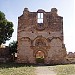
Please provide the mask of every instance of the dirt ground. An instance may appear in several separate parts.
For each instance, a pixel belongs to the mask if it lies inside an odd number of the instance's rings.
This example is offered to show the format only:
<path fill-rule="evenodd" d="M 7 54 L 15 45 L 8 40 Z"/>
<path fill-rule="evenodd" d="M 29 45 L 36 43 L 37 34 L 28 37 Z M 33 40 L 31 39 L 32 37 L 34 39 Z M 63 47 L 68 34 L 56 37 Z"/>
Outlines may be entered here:
<path fill-rule="evenodd" d="M 51 68 L 51 70 L 46 66 L 40 66 L 36 67 L 35 73 L 37 74 L 35 75 L 56 75 L 56 74 Z"/>

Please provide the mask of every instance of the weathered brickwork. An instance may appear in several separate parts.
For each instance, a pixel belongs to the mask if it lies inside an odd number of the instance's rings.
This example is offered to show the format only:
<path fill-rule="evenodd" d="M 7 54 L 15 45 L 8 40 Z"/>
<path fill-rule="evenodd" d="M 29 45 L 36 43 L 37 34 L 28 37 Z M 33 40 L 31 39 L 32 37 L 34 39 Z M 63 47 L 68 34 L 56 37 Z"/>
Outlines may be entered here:
<path fill-rule="evenodd" d="M 9 61 L 10 56 L 9 52 L 9 48 L 7 47 L 1 47 L 0 50 L 0 63 L 4 63 L 8 61 Z"/>
<path fill-rule="evenodd" d="M 57 14 L 57 10 L 56 8 L 52 8 L 50 12 L 45 12 L 44 10 L 40 9 L 36 12 L 31 12 L 27 9 L 29 8 L 25 8 L 22 15 L 19 17 L 18 18 L 18 39 L 17 37 L 18 41 L 18 45 L 17 52 L 18 50 L 17 62 L 20 63 L 32 63 L 36 64 L 37 63 L 36 60 L 36 56 L 38 56 L 40 52 L 41 52 L 44 58 L 44 64 L 59 64 L 64 63 L 64 62 L 66 55 L 66 50 L 63 40 L 63 17 L 62 17 Z M 44 16 L 42 17 L 43 23 L 42 22 L 38 23 L 37 20 L 38 22 L 38 13 L 40 17 L 41 20 L 41 16 Z M 41 14 L 39 13 L 42 13 L 42 15 Z"/>

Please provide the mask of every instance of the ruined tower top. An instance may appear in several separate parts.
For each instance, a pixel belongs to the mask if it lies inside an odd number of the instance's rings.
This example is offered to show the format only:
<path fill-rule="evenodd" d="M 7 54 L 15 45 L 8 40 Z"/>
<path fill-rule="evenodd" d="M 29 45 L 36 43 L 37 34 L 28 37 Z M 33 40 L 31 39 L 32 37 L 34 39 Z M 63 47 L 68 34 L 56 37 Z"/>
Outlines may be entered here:
<path fill-rule="evenodd" d="M 55 16 L 57 16 L 57 9 L 56 8 L 52 8 L 51 11 L 51 13 Z"/>
<path fill-rule="evenodd" d="M 28 8 L 24 8 L 24 11 L 29 11 Z"/>
<path fill-rule="evenodd" d="M 52 8 L 51 11 L 52 12 L 57 12 L 57 9 L 56 8 Z"/>
<path fill-rule="evenodd" d="M 30 10 L 28 8 L 24 8 L 23 14 L 19 17 L 19 21 L 20 19 L 19 23 L 20 21 L 19 26 L 20 29 L 23 27 L 27 28 L 26 27 L 34 26 L 34 28 L 29 28 L 28 31 L 32 31 L 30 30 L 35 31 L 35 30 L 39 31 L 40 29 L 40 31 L 44 30 L 45 31 L 50 31 L 54 32 L 59 31 L 63 31 L 63 17 L 59 16 L 57 13 L 57 9 L 56 8 L 52 8 L 51 11 L 47 12 L 45 10 L 41 9 L 39 9 L 35 12 L 28 11 Z M 26 30 L 28 29 L 23 29 Z"/>

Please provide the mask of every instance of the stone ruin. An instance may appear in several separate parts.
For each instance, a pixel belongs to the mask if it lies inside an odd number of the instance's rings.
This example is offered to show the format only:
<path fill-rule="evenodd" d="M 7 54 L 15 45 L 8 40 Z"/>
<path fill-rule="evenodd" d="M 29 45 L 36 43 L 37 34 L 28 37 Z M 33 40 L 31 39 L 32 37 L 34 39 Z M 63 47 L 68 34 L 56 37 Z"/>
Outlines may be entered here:
<path fill-rule="evenodd" d="M 31 12 L 27 9 L 29 8 L 25 8 L 22 15 L 19 17 L 18 18 L 18 23 L 17 38 L 18 42 L 17 53 L 17 58 L 16 62 L 18 63 L 39 64 L 39 63 L 46 64 L 60 64 L 75 63 L 75 53 L 70 52 L 67 54 L 64 42 L 63 27 L 63 17 L 58 15 L 57 12 L 58 10 L 56 8 L 52 8 L 51 11 L 47 12 L 41 9 L 37 10 L 37 12 Z M 1 62 L 5 62 L 7 56 L 8 59 L 9 53 L 9 49 L 7 48 L 0 48 L 0 60 Z M 40 58 L 41 59 L 42 59 L 44 60 L 40 62 L 36 60 Z"/>
<path fill-rule="evenodd" d="M 17 63 L 27 63 L 36 64 L 40 62 L 38 61 L 37 63 L 36 59 L 38 58 L 43 59 L 43 62 L 40 63 L 49 64 L 63 64 L 65 60 L 66 55 L 67 55 L 65 46 L 63 40 L 64 42 L 63 35 L 63 17 L 58 15 L 57 12 L 58 10 L 56 8 L 52 8 L 51 11 L 47 12 L 41 9 L 37 10 L 37 12 L 31 12 L 27 9 L 29 8 L 25 8 L 22 15 L 19 17 L 18 18 L 18 30 L 17 34 L 18 33 L 17 37 L 18 41 L 17 54 Z"/>
<path fill-rule="evenodd" d="M 66 63 L 70 63 L 68 64 L 72 63 L 75 63 L 75 52 L 73 53 L 74 52 L 69 52 L 66 57 Z"/>

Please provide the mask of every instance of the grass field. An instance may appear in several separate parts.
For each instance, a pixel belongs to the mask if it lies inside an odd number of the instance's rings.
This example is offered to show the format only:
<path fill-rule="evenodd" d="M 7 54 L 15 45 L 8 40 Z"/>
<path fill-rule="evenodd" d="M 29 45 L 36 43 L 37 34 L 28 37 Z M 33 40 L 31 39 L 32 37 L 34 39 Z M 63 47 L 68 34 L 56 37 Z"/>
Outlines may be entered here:
<path fill-rule="evenodd" d="M 16 64 L 11 63 L 7 64 L 0 64 L 0 75 L 36 75 L 35 72 L 35 70 L 37 66 L 36 67 L 32 66 L 28 66 L 24 64 Z M 62 65 L 48 66 L 44 66 L 42 67 L 47 67 L 50 69 L 48 70 L 53 70 L 56 74 L 57 75 L 75 75 L 75 64 L 69 64 L 67 65 Z"/>
<path fill-rule="evenodd" d="M 22 64 L 0 64 L 0 75 L 35 75 L 34 71 L 35 71 L 34 67 L 33 66 L 29 66 Z"/>
<path fill-rule="evenodd" d="M 75 75 L 75 65 L 71 64 L 69 65 L 58 65 L 55 67 L 55 71 L 57 74 L 58 75 Z"/>
<path fill-rule="evenodd" d="M 49 66 L 49 69 L 54 71 L 56 74 L 57 75 L 75 75 L 75 64 L 70 64 L 66 65 L 59 65 L 53 66 Z"/>

